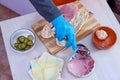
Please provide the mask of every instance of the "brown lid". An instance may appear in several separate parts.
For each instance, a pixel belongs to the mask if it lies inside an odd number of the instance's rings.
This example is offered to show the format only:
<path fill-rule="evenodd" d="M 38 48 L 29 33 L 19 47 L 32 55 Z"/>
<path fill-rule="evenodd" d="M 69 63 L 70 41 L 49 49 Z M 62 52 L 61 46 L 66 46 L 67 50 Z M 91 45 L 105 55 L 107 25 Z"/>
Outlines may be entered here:
<path fill-rule="evenodd" d="M 117 36 L 113 29 L 109 27 L 105 26 L 101 26 L 97 28 L 93 31 L 92 38 L 93 42 L 97 48 L 98 47 L 100 49 L 107 49 L 113 46 L 115 43 L 117 39 Z M 108 34 L 107 38 L 106 38 L 103 40 L 98 39 L 97 35 L 96 37 L 96 32 L 97 30 L 101 30 L 101 29 L 105 31 L 106 31 L 107 35 Z"/>

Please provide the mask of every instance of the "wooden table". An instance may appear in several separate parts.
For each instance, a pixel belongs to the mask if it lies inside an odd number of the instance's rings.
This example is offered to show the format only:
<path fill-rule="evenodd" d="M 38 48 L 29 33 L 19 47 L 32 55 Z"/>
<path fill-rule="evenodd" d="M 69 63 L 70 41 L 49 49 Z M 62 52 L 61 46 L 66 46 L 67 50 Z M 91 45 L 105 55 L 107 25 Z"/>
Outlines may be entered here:
<path fill-rule="evenodd" d="M 1 30 L 1 25 L 0 27 L 0 80 L 6 80 L 4 79 L 9 80 L 13 80 L 12 75 L 9 64 L 7 55 L 4 43 Z M 15 17 L 19 16 L 19 14 L 18 14 L 6 7 L 0 4 L 0 21 L 1 21 Z"/>

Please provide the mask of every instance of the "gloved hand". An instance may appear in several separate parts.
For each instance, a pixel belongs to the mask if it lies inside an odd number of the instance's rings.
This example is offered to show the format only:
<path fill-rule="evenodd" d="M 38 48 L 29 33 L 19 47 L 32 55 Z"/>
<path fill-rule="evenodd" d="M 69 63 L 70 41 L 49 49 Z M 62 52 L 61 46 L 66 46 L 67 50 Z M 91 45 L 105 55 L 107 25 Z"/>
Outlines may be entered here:
<path fill-rule="evenodd" d="M 77 49 L 76 40 L 76 36 L 74 27 L 62 16 L 64 15 L 61 15 L 56 18 L 51 22 L 52 24 L 55 28 L 56 34 L 56 38 L 60 41 L 64 40 L 66 37 L 67 39 L 66 47 L 70 47 L 68 46 L 72 45 L 72 49 L 75 50 Z"/>

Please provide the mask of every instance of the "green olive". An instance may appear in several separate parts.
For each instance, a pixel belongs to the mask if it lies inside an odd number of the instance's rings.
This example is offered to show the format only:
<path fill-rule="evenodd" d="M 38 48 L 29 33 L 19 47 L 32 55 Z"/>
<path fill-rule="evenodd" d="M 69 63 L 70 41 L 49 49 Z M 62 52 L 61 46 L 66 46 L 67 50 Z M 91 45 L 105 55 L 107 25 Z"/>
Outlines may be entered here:
<path fill-rule="evenodd" d="M 31 47 L 29 46 L 27 46 L 26 45 L 25 50 L 27 50 Z"/>
<path fill-rule="evenodd" d="M 19 44 L 17 48 L 19 49 L 17 50 L 22 50 L 21 44 Z"/>
<path fill-rule="evenodd" d="M 32 41 L 34 38 L 32 35 L 28 35 L 27 39 L 28 37 L 28 40 Z"/>
<path fill-rule="evenodd" d="M 21 43 L 17 38 L 16 44 L 17 42 L 18 44 Z"/>
<path fill-rule="evenodd" d="M 28 38 L 25 38 L 24 43 L 27 43 L 28 42 Z"/>
<path fill-rule="evenodd" d="M 19 43 L 15 43 L 14 46 L 15 48 L 18 47 Z"/>
<path fill-rule="evenodd" d="M 24 36 L 19 36 L 18 39 L 20 42 L 24 42 L 25 38 Z"/>
<path fill-rule="evenodd" d="M 26 45 L 25 43 L 22 43 L 21 46 L 22 49 L 25 49 Z"/>
<path fill-rule="evenodd" d="M 16 48 L 17 50 L 21 50 L 17 47 Z"/>
<path fill-rule="evenodd" d="M 27 45 L 32 46 L 33 44 L 33 42 L 32 41 L 29 41 L 28 40 Z"/>

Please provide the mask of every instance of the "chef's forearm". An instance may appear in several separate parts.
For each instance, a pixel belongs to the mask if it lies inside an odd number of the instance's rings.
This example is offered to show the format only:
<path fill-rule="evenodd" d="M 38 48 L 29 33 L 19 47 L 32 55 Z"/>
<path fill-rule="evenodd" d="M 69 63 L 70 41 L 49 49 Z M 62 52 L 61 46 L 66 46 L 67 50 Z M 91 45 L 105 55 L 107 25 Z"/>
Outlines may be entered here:
<path fill-rule="evenodd" d="M 61 15 L 60 11 L 58 9 L 54 4 L 52 1 L 53 0 L 30 0 L 33 5 L 41 16 L 43 16 L 46 20 L 50 22 L 54 19 L 60 15 Z"/>

